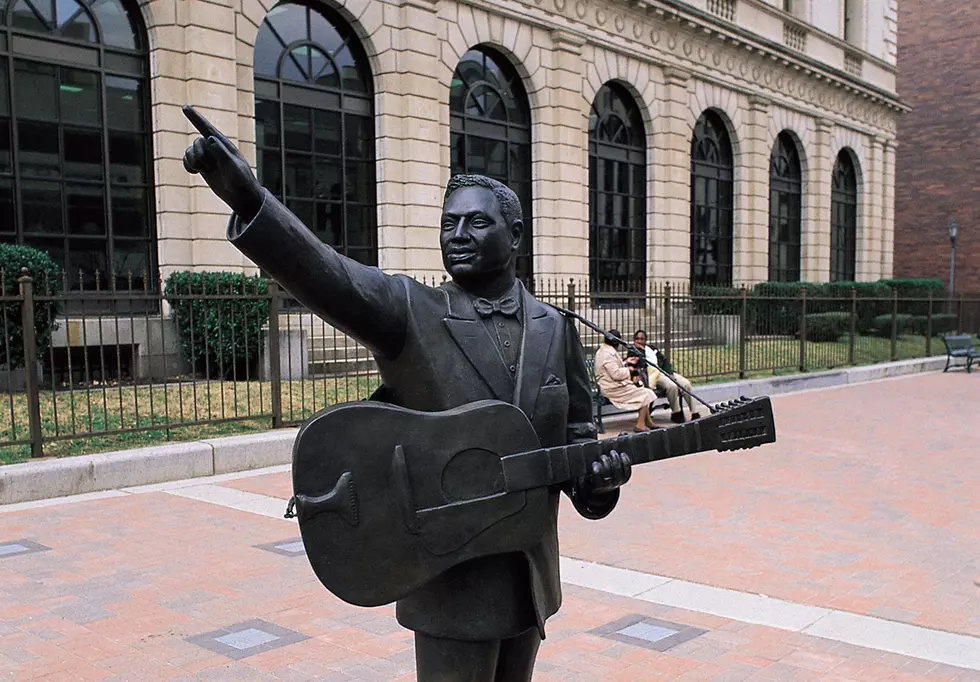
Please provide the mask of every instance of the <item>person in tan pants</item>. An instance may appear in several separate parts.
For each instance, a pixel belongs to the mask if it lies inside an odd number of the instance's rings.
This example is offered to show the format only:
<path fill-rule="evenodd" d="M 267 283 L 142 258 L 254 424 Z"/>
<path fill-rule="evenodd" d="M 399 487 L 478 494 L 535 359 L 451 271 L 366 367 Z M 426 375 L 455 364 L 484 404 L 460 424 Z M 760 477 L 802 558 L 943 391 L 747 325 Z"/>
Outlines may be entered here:
<path fill-rule="evenodd" d="M 637 419 L 634 430 L 638 432 L 644 432 L 656 427 L 650 418 L 650 407 L 656 399 L 654 391 L 649 388 L 635 385 L 630 365 L 624 362 L 618 350 L 620 343 L 612 337 L 620 337 L 619 330 L 610 330 L 602 345 L 595 353 L 595 369 L 596 379 L 600 392 L 617 408 L 629 410 L 637 410 Z"/>
<path fill-rule="evenodd" d="M 658 387 L 665 391 L 671 410 L 671 420 L 675 423 L 685 422 L 678 384 L 685 390 L 684 397 L 688 405 L 693 420 L 701 416 L 696 410 L 691 396 L 692 384 L 688 379 L 675 372 L 670 375 L 674 381 L 664 375 L 662 370 L 657 363 L 657 349 L 646 344 L 647 337 L 644 330 L 640 329 L 635 331 L 633 338 L 634 347 L 642 351 L 647 364 L 646 368 L 638 368 L 638 374 L 646 388 Z M 627 362 L 631 359 L 639 360 L 637 358 L 629 358 Z"/>

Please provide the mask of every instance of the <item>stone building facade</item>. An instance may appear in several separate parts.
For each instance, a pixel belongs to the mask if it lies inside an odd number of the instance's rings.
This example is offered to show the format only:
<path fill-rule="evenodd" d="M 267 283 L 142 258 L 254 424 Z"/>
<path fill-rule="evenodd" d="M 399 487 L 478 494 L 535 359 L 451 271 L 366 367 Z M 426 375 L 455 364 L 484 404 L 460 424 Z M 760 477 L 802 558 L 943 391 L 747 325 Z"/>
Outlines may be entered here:
<path fill-rule="evenodd" d="M 261 0 L 150 0 L 132 8 L 123 0 L 81 0 L 71 17 L 55 16 L 68 1 L 9 0 L 0 50 L 0 129 L 10 133 L 7 154 L 0 154 L 0 207 L 6 240 L 49 246 L 70 270 L 103 270 L 255 269 L 224 238 L 227 210 L 200 179 L 183 171 L 181 155 L 194 136 L 180 108 L 192 103 L 241 147 L 265 183 L 298 207 L 311 227 L 352 255 L 394 272 L 428 276 L 442 274 L 437 235 L 443 189 L 452 171 L 479 170 L 519 185 L 531 234 L 521 271 L 539 277 L 748 284 L 769 279 L 875 279 L 892 274 L 896 120 L 904 109 L 896 93 L 897 0 L 316 0 L 307 6 Z M 92 139 L 90 164 L 104 165 L 109 179 L 90 169 L 88 204 L 79 204 L 68 137 L 73 71 L 88 63 L 105 87 L 94 95 Z M 23 93 L 32 91 L 31 69 L 60 73 L 61 110 L 34 115 Z M 33 116 L 64 135 L 61 149 L 29 149 L 27 121 Z M 128 139 L 116 130 L 115 111 L 135 98 L 147 108 Z M 53 158 L 44 196 L 29 163 Z"/>
<path fill-rule="evenodd" d="M 969 2 L 944 3 L 942 12 L 936 12 L 936 5 L 926 0 L 903 0 L 900 16 L 900 92 L 912 110 L 899 121 L 901 144 L 897 161 L 897 179 L 902 191 L 896 199 L 895 276 L 937 278 L 949 284 L 951 245 L 947 230 L 951 220 L 958 224 L 954 293 L 980 295 L 980 165 L 980 150 L 969 142 L 980 102 L 980 4 Z"/>

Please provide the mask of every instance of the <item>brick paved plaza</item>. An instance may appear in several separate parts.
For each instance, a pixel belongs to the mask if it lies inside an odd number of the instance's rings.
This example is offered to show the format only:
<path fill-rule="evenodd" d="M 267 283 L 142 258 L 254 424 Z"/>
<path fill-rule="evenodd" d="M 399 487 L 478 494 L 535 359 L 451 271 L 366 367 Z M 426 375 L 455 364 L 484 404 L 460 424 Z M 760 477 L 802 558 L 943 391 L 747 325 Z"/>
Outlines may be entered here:
<path fill-rule="evenodd" d="M 701 454 L 637 468 L 616 512 L 598 523 L 580 519 L 564 501 L 560 527 L 565 599 L 541 649 L 535 680 L 980 680 L 980 375 L 957 371 L 774 397 L 778 443 L 746 452 Z M 278 469 L 0 508 L 0 680 L 289 680 L 414 680 L 412 637 L 396 625 L 392 607 L 362 609 L 346 605 L 319 586 L 303 553 L 295 522 L 280 517 L 291 489 L 288 471 Z"/>

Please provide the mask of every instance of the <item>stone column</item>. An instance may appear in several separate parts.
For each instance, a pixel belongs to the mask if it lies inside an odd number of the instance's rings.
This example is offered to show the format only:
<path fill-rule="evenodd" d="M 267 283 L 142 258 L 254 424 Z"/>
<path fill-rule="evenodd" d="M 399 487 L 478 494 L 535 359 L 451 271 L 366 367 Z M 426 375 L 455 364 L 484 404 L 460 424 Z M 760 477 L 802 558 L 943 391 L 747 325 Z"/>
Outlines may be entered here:
<path fill-rule="evenodd" d="M 691 73 L 670 66 L 664 70 L 664 80 L 662 114 L 659 123 L 659 139 L 652 168 L 654 189 L 653 205 L 647 209 L 650 216 L 652 254 L 648 261 L 648 277 L 656 282 L 687 283 L 690 277 L 690 137 L 692 132 L 688 122 L 690 103 L 689 89 Z"/>
<path fill-rule="evenodd" d="M 443 188 L 440 159 L 440 95 L 439 72 L 443 66 L 439 58 L 439 23 L 436 2 L 431 0 L 403 0 L 400 4 L 385 7 L 386 21 L 391 27 L 390 57 L 381 61 L 388 70 L 378 75 L 379 91 L 376 98 L 378 186 L 379 216 L 379 266 L 388 271 L 406 272 L 421 276 L 433 276 L 442 272 L 438 233 Z"/>
<path fill-rule="evenodd" d="M 747 134 L 745 143 L 746 185 L 748 224 L 735 225 L 735 264 L 734 279 L 736 283 L 754 284 L 768 279 L 769 203 L 769 173 L 771 150 L 768 139 L 770 100 L 753 95 L 749 99 Z"/>
<path fill-rule="evenodd" d="M 874 281 L 880 277 L 881 258 L 880 251 L 881 241 L 882 163 L 882 152 L 881 141 L 876 138 L 870 138 L 868 148 L 868 166 L 864 171 L 863 185 L 860 189 L 862 197 L 862 219 L 859 224 L 857 243 L 856 270 L 856 280 L 861 281 Z"/>
<path fill-rule="evenodd" d="M 236 11 L 227 0 L 215 2 L 178 2 L 176 8 L 177 25 L 184 26 L 184 45 L 185 101 L 193 105 L 233 142 L 239 146 L 248 160 L 255 164 L 254 125 L 240 125 L 238 82 L 236 70 Z M 199 175 L 192 176 L 183 171 L 182 162 L 175 159 L 190 189 L 187 205 L 191 239 L 191 264 L 198 269 L 238 269 L 252 265 L 226 240 L 225 232 L 230 210 L 213 192 Z M 189 123 L 185 123 L 186 136 L 182 144 L 185 148 L 198 134 Z M 245 121 L 251 118 L 246 111 Z"/>
<path fill-rule="evenodd" d="M 883 143 L 883 167 L 882 171 L 883 197 L 883 213 L 880 248 L 881 258 L 879 275 L 883 278 L 893 278 L 894 238 L 895 177 L 896 157 L 896 144 L 894 140 L 886 139 Z"/>
<path fill-rule="evenodd" d="M 811 156 L 811 161 L 806 184 L 804 189 L 807 208 L 803 223 L 801 277 L 803 281 L 814 282 L 825 282 L 829 280 L 830 266 L 831 218 L 831 180 L 833 161 L 831 157 L 830 142 L 831 123 L 825 119 L 817 119 L 816 124 L 816 141 Z"/>
<path fill-rule="evenodd" d="M 540 139 L 535 140 L 534 185 L 537 211 L 534 218 L 535 277 L 556 277 L 562 282 L 573 276 L 577 279 L 589 271 L 588 135 L 586 113 L 582 108 L 583 74 L 585 70 L 583 55 L 584 38 L 561 31 L 552 31 L 552 68 L 548 74 L 548 92 L 538 94 L 550 100 L 550 106 L 540 108 Z"/>

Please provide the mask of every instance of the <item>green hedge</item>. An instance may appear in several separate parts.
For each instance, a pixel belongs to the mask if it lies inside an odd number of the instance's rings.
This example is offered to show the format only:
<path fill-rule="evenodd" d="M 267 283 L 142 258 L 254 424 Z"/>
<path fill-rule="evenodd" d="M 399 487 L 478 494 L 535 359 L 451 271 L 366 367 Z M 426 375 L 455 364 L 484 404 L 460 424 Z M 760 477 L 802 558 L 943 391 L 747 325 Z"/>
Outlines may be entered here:
<path fill-rule="evenodd" d="M 952 333 L 956 330 L 957 322 L 957 316 L 954 314 L 934 314 L 932 317 L 932 336 L 938 336 Z M 910 332 L 919 335 L 926 336 L 929 330 L 929 323 L 927 314 L 919 316 L 913 316 L 909 328 Z"/>
<path fill-rule="evenodd" d="M 22 268 L 26 267 L 33 279 L 35 295 L 56 295 L 62 291 L 61 269 L 47 253 L 31 247 L 11 244 L 0 244 L 0 269 L 3 273 L 2 290 L 4 295 L 19 295 L 19 280 Z M 0 349 L 0 367 L 6 368 L 8 360 L 11 369 L 24 367 L 24 346 L 20 302 L 7 302 L 0 304 L 3 308 L 5 338 Z M 58 302 L 45 302 L 35 301 L 34 323 L 37 355 L 37 360 L 42 360 L 50 345 L 52 331 L 58 328 L 54 320 L 60 309 Z"/>
<path fill-rule="evenodd" d="M 806 340 L 817 342 L 835 342 L 842 336 L 850 332 L 851 316 L 850 312 L 826 312 L 806 315 Z"/>
<path fill-rule="evenodd" d="M 887 338 L 891 337 L 892 323 L 892 317 L 891 313 L 877 316 L 873 322 L 873 331 L 876 335 Z M 896 335 L 899 336 L 913 332 L 913 320 L 914 316 L 906 314 L 899 314 L 895 316 L 896 328 Z"/>
<path fill-rule="evenodd" d="M 920 300 L 904 301 L 900 299 L 928 299 L 931 293 L 934 299 L 933 306 L 933 314 L 941 312 L 946 294 L 946 288 L 942 281 L 937 279 L 893 279 L 881 280 L 881 283 L 893 289 L 897 292 L 899 300 L 898 310 L 899 314 L 906 314 L 924 316 L 928 314 L 929 304 L 928 300 Z"/>
<path fill-rule="evenodd" d="M 703 284 L 693 284 L 691 290 L 691 296 L 693 307 L 693 314 L 698 315 L 741 315 L 741 292 L 740 288 L 707 285 Z"/>
<path fill-rule="evenodd" d="M 823 285 L 824 291 L 823 295 L 835 299 L 850 299 L 852 288 L 857 299 L 856 311 L 857 315 L 856 328 L 859 333 L 868 333 L 874 330 L 873 322 L 877 316 L 891 313 L 892 290 L 889 286 L 881 282 L 831 282 Z M 849 303 L 835 303 L 834 310 L 850 310 Z"/>
<path fill-rule="evenodd" d="M 196 372 L 215 378 L 245 378 L 247 369 L 254 376 L 262 341 L 262 328 L 268 320 L 269 300 L 255 297 L 266 295 L 268 288 L 267 280 L 258 276 L 246 276 L 239 273 L 177 271 L 168 276 L 163 293 L 172 308 L 182 353 Z M 186 295 L 237 296 L 242 297 L 206 300 L 179 298 Z"/>
<path fill-rule="evenodd" d="M 761 282 L 752 288 L 751 295 L 754 299 L 755 319 L 755 332 L 761 334 L 794 335 L 799 333 L 801 312 L 801 291 L 806 288 L 808 298 L 819 297 L 823 285 L 803 282 Z M 818 308 L 812 312 L 825 312 Z M 808 301 L 808 314 L 811 306 Z"/>

